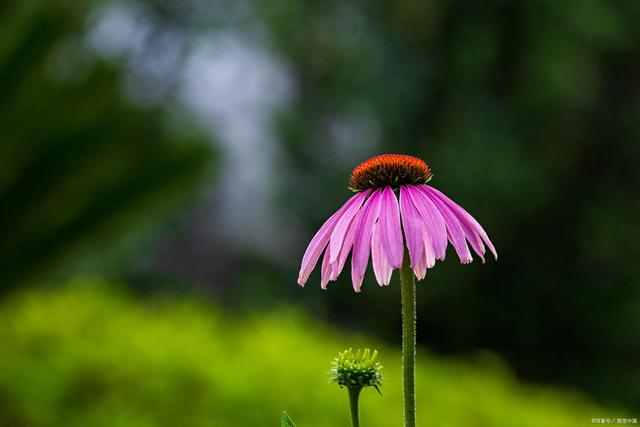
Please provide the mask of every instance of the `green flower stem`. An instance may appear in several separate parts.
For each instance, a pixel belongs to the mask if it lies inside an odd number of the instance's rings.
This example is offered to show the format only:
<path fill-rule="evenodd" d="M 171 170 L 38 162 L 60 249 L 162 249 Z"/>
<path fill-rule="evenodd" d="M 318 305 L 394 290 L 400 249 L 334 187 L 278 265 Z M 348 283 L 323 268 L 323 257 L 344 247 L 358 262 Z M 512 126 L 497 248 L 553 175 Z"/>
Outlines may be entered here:
<path fill-rule="evenodd" d="M 351 416 L 352 427 L 360 427 L 359 418 L 359 397 L 362 387 L 348 387 L 349 398 L 350 402 Z"/>
<path fill-rule="evenodd" d="M 415 374 L 416 346 L 416 291 L 414 274 L 410 267 L 410 261 L 408 251 L 405 247 L 403 263 L 401 271 L 402 316 L 403 328 L 402 355 L 403 375 L 404 427 L 416 427 Z"/>

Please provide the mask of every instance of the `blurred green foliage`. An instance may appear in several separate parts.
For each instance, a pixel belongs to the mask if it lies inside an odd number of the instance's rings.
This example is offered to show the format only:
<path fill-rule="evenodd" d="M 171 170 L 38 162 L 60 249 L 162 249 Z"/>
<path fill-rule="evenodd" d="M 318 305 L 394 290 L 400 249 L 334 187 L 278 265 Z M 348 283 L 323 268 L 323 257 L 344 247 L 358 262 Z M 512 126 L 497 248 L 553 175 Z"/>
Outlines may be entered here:
<path fill-rule="evenodd" d="M 114 286 L 101 283 L 78 282 L 66 288 L 55 290 L 36 289 L 15 294 L 0 304 L 0 424 L 14 427 L 83 426 L 138 426 L 257 426 L 276 425 L 284 406 L 300 427 L 349 425 L 346 392 L 327 381 L 327 371 L 332 357 L 342 348 L 371 340 L 361 336 L 346 335 L 288 309 L 239 317 L 188 299 L 165 299 L 158 297 L 144 301 L 135 300 Z M 493 357 L 486 355 L 469 362 L 436 359 L 420 349 L 417 380 L 420 426 L 583 426 L 596 416 L 615 415 L 571 392 L 522 385 Z M 401 388 L 399 351 L 382 346 L 379 359 L 385 364 L 384 398 L 372 391 L 361 397 L 363 425 L 390 427 L 401 423 Z"/>
<path fill-rule="evenodd" d="M 124 99 L 115 68 L 92 58 L 79 42 L 78 34 L 84 23 L 84 7 L 49 1 L 8 1 L 0 9 L 0 25 L 3 35 L 0 41 L 0 190 L 0 291 L 40 278 L 42 274 L 75 263 L 89 252 L 98 253 L 102 264 L 110 249 L 123 243 L 126 236 L 147 228 L 193 190 L 211 159 L 211 149 L 197 137 L 177 134 L 166 124 L 160 111 L 136 109 Z"/>

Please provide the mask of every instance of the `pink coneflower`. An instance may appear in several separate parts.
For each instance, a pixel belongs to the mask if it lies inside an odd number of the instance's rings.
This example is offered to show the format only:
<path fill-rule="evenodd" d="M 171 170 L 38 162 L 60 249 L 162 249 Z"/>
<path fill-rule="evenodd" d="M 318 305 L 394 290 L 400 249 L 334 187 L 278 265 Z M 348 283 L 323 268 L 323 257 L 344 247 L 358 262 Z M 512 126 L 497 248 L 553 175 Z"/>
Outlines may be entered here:
<path fill-rule="evenodd" d="M 298 283 L 303 287 L 323 252 L 324 256 L 321 269 L 321 286 L 324 290 L 330 281 L 335 281 L 345 266 L 348 255 L 352 255 L 351 273 L 354 290 L 360 292 L 370 253 L 376 280 L 382 286 L 389 285 L 393 270 L 401 268 L 406 246 L 410 268 L 420 281 L 425 277 L 427 269 L 434 267 L 436 260 L 445 260 L 447 243 L 451 243 L 463 265 L 473 260 L 467 241 L 483 263 L 486 245 L 497 260 L 496 250 L 482 227 L 469 213 L 438 190 L 427 184 L 432 178 L 431 170 L 423 160 L 408 155 L 386 154 L 365 161 L 354 170 L 349 180 L 349 188 L 356 193 L 332 216 L 324 224 L 312 239 L 303 257 Z"/>
<path fill-rule="evenodd" d="M 405 427 L 416 427 L 415 368 L 416 342 L 416 297 L 415 278 L 424 279 L 427 269 L 434 267 L 436 260 L 445 260 L 447 241 L 451 243 L 463 264 L 471 262 L 472 258 L 467 242 L 484 263 L 485 244 L 497 259 L 495 248 L 478 222 L 462 208 L 436 189 L 427 184 L 433 175 L 426 163 L 412 156 L 387 154 L 372 158 L 358 166 L 350 177 L 349 188 L 357 193 L 329 218 L 313 238 L 303 257 L 298 283 L 303 287 L 324 250 L 321 272 L 321 287 L 325 290 L 329 281 L 335 281 L 343 269 L 350 252 L 352 259 L 351 272 L 354 290 L 360 292 L 370 253 L 376 279 L 381 286 L 388 285 L 394 269 L 401 269 L 403 394 Z"/>

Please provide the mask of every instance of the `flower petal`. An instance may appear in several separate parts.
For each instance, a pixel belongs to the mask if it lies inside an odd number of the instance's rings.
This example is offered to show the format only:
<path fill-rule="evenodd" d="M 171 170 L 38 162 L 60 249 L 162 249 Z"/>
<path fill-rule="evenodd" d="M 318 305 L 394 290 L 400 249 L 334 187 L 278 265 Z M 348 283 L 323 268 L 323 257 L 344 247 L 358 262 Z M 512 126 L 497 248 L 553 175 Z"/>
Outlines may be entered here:
<path fill-rule="evenodd" d="M 382 194 L 381 190 L 376 190 L 369 198 L 366 202 L 363 208 L 364 212 L 362 218 L 359 223 L 355 233 L 352 256 L 352 279 L 354 290 L 359 293 L 367 266 L 371 244 L 371 238 L 373 226 L 378 218 L 380 210 L 381 200 Z"/>
<path fill-rule="evenodd" d="M 423 185 L 418 186 L 407 186 L 407 194 L 422 217 L 428 233 L 434 253 L 437 259 L 444 260 L 446 255 L 447 241 L 447 236 L 446 225 L 443 216 L 435 205 L 423 191 Z"/>
<path fill-rule="evenodd" d="M 426 228 L 426 227 L 422 229 L 424 250 L 415 267 L 412 268 L 418 280 L 423 280 L 426 275 L 427 270 L 434 267 L 436 260 L 431 241 L 430 237 Z"/>
<path fill-rule="evenodd" d="M 464 264 L 469 263 L 473 260 L 465 239 L 464 231 L 456 216 L 447 205 L 439 198 L 429 191 L 429 187 L 425 185 L 423 188 L 424 193 L 437 207 L 445 221 L 448 237 L 454 248 L 460 260 Z"/>
<path fill-rule="evenodd" d="M 436 259 L 431 240 L 431 238 L 426 228 L 423 230 L 424 234 L 423 240 L 424 244 L 424 254 L 425 264 L 427 269 L 434 268 Z"/>
<path fill-rule="evenodd" d="M 331 266 L 330 261 L 329 263 L 330 257 L 330 253 L 328 247 L 325 251 L 322 263 L 321 270 L 321 288 L 325 291 L 330 280 Z"/>
<path fill-rule="evenodd" d="M 383 250 L 380 235 L 380 228 L 379 223 L 374 224 L 371 241 L 372 261 L 374 273 L 377 281 L 380 286 L 385 286 L 389 285 L 392 275 L 393 269 L 389 263 Z"/>
<path fill-rule="evenodd" d="M 298 285 L 304 286 L 315 266 L 322 252 L 329 242 L 331 234 L 334 229 L 336 224 L 346 210 L 361 198 L 361 194 L 356 194 L 349 199 L 341 208 L 328 219 L 314 236 L 306 250 L 302 260 L 301 267 L 298 279 Z"/>
<path fill-rule="evenodd" d="M 427 267 L 427 260 L 426 255 L 424 252 L 413 269 L 417 279 L 419 280 L 423 280 L 426 275 Z"/>
<path fill-rule="evenodd" d="M 474 244 L 473 238 L 469 240 L 476 253 L 481 257 L 484 253 L 484 248 L 482 244 L 483 240 L 497 261 L 498 256 L 494 246 L 490 240 L 487 234 L 480 224 L 464 209 L 441 192 L 433 187 L 427 186 L 429 190 L 443 201 L 454 213 L 458 218 L 466 233 L 468 228 L 470 233 L 472 231 L 476 236 L 477 242 L 478 249 Z"/>
<path fill-rule="evenodd" d="M 393 268 L 401 268 L 404 252 L 404 245 L 400 220 L 400 212 L 398 202 L 393 190 L 389 187 L 385 187 L 382 194 L 382 200 L 379 220 L 380 224 L 381 241 L 383 250 L 387 256 L 388 261 Z"/>
<path fill-rule="evenodd" d="M 407 192 L 411 191 L 405 186 L 400 187 L 400 209 L 404 234 L 411 261 L 410 265 L 413 269 L 423 255 L 425 247 L 424 239 L 425 231 L 425 226 L 422 217 L 415 207 Z"/>
<path fill-rule="evenodd" d="M 351 223 L 347 231 L 337 260 L 331 264 L 331 269 L 330 280 L 335 281 L 342 271 L 344 267 L 349 254 L 353 246 L 356 230 L 364 217 L 365 209 L 361 208 L 358 212 Z"/>
<path fill-rule="evenodd" d="M 366 198 L 370 192 L 370 189 L 360 193 L 360 203 L 355 203 L 348 208 L 337 222 L 335 227 L 331 235 L 329 247 L 330 251 L 330 263 L 335 263 L 337 260 L 341 251 L 342 246 L 348 230 L 354 218 L 361 208 L 362 207 L 362 203 Z"/>

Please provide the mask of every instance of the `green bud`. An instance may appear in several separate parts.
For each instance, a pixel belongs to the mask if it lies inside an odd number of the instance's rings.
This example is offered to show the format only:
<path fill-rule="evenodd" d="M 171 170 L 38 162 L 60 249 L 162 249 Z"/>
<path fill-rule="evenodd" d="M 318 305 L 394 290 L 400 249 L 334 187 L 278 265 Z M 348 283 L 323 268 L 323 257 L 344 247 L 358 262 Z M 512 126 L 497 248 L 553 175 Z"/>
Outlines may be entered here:
<path fill-rule="evenodd" d="M 339 353 L 337 357 L 333 360 L 331 368 L 329 372 L 331 376 L 330 381 L 338 383 L 341 387 L 356 388 L 373 387 L 381 394 L 379 388 L 382 384 L 382 377 L 380 370 L 384 367 L 376 360 L 378 353 L 375 349 L 372 353 L 369 349 L 359 349 L 354 352 L 351 348 L 347 350 Z"/>

